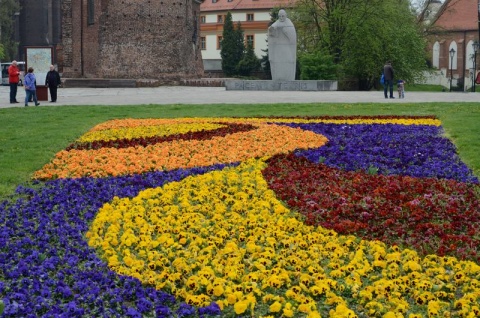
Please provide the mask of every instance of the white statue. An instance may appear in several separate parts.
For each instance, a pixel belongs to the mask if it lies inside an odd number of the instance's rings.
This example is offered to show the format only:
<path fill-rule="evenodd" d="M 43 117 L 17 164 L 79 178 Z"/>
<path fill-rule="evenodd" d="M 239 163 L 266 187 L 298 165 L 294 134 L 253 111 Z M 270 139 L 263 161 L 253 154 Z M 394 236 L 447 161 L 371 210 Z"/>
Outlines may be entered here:
<path fill-rule="evenodd" d="M 296 46 L 297 40 L 295 27 L 294 26 L 290 19 L 288 19 L 286 11 L 282 9 L 278 13 L 278 20 L 271 25 L 268 30 L 268 52 L 271 71 L 273 81 L 291 81 L 295 80 L 296 66 Z"/>

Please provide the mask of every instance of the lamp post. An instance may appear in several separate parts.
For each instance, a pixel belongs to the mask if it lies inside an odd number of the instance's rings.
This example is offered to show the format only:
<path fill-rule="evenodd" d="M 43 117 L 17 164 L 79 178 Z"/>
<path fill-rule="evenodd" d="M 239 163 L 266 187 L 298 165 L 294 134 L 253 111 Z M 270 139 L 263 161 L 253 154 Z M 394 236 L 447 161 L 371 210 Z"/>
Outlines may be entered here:
<path fill-rule="evenodd" d="M 473 69 L 473 82 L 472 91 L 475 92 L 476 90 L 476 68 L 477 52 L 479 48 L 479 43 L 478 41 L 474 41 L 472 45 L 473 47 L 474 52 Z"/>
<path fill-rule="evenodd" d="M 452 47 L 449 52 L 450 56 L 450 92 L 452 91 L 452 87 L 453 73 L 453 58 L 456 52 Z"/>

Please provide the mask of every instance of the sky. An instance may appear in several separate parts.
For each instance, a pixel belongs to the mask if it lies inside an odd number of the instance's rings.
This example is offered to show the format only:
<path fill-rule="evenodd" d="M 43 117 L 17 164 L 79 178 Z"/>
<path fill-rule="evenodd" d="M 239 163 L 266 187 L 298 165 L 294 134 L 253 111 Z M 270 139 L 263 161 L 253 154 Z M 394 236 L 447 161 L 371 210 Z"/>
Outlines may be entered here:
<path fill-rule="evenodd" d="M 418 9 L 422 9 L 424 4 L 425 3 L 429 0 L 410 0 L 410 4 L 411 2 L 413 6 Z M 444 1 L 445 0 L 441 0 L 442 4 Z"/>

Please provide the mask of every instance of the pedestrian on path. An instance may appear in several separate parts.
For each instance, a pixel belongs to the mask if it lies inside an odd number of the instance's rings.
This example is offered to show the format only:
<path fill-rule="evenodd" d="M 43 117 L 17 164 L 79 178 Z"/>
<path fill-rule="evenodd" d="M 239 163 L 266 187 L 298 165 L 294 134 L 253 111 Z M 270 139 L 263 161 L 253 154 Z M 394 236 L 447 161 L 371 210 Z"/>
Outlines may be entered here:
<path fill-rule="evenodd" d="M 50 95 L 51 97 L 51 101 L 49 102 L 56 102 L 57 100 L 57 89 L 58 87 L 61 83 L 60 75 L 59 74 L 55 69 L 54 65 L 50 65 L 50 70 L 47 74 L 46 76 L 45 83 L 49 88 Z"/>
<path fill-rule="evenodd" d="M 10 92 L 10 102 L 11 104 L 15 103 L 19 103 L 16 98 L 18 85 L 19 81 L 20 72 L 17 66 L 17 61 L 13 60 L 11 65 L 9 66 L 8 71 L 9 78 Z"/>
<path fill-rule="evenodd" d="M 384 66 L 384 78 L 385 82 L 384 87 L 384 94 L 385 98 L 391 98 L 391 99 L 395 98 L 393 95 L 393 87 L 394 71 L 390 61 L 387 61 L 385 65 Z M 389 89 L 389 96 L 387 95 L 388 91 Z"/>
<path fill-rule="evenodd" d="M 37 100 L 36 89 L 36 78 L 34 74 L 34 69 L 31 67 L 28 68 L 28 73 L 25 77 L 24 81 L 24 85 L 26 93 L 25 102 L 25 107 L 29 106 L 28 105 L 28 102 L 30 99 L 32 97 L 36 107 L 40 105 Z"/>

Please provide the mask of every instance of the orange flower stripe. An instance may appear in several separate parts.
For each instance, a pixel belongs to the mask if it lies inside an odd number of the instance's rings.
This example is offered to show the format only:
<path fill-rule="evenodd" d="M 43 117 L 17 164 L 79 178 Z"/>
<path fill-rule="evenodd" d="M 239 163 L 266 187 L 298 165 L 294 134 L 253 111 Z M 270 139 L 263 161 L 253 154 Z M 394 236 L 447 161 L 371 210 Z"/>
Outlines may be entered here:
<path fill-rule="evenodd" d="M 34 179 L 69 178 L 74 178 L 86 176 L 95 177 L 114 176 L 160 170 L 166 170 L 207 166 L 220 163 L 230 163 L 282 153 L 287 153 L 297 149 L 305 149 L 323 146 L 327 141 L 326 137 L 296 128 L 258 123 L 255 130 L 228 135 L 224 137 L 215 137 L 209 140 L 181 140 L 156 144 L 145 147 L 117 148 L 104 148 L 96 150 L 78 150 L 62 151 L 56 154 L 55 158 L 34 174 Z"/>

